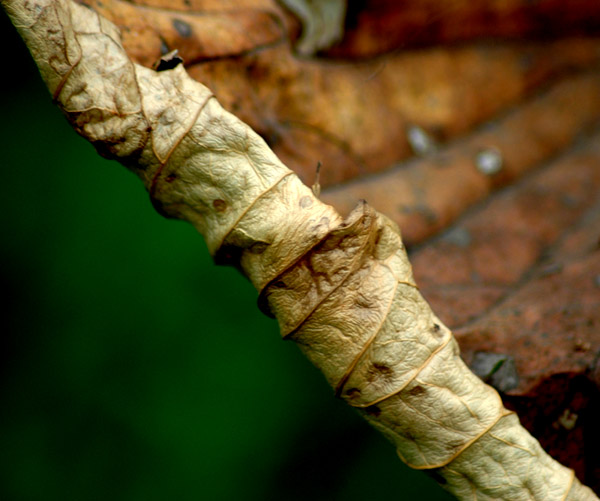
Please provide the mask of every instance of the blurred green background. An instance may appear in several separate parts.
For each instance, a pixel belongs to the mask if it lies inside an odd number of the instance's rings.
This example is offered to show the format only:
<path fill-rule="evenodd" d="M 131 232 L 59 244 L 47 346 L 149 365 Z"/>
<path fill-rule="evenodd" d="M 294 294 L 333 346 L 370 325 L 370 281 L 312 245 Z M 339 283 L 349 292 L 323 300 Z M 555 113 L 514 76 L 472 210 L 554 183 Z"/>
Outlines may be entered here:
<path fill-rule="evenodd" d="M 256 292 L 236 270 L 213 266 L 201 237 L 188 224 L 162 219 L 153 209 L 139 180 L 117 163 L 101 159 L 89 144 L 77 136 L 54 106 L 28 54 L 3 12 L 0 21 L 3 42 L 1 153 L 1 272 L 4 320 L 1 339 L 0 499 L 7 500 L 199 500 L 278 500 L 451 499 L 433 481 L 401 464 L 393 448 L 352 410 L 336 399 L 320 373 L 302 356 L 294 344 L 280 341 L 276 323 L 260 314 L 256 307 Z"/>

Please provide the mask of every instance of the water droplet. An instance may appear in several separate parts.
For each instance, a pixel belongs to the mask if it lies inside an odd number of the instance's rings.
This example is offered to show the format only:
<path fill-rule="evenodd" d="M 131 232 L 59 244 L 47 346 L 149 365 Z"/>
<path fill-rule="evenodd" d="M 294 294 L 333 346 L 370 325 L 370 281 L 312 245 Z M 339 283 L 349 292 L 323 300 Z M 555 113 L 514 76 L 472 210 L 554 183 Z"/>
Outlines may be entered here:
<path fill-rule="evenodd" d="M 499 150 L 492 148 L 488 148 L 478 153 L 476 159 L 476 166 L 479 171 L 484 174 L 490 176 L 498 173 L 503 168 L 503 159 Z"/>
<path fill-rule="evenodd" d="M 407 133 L 407 138 L 409 143 L 415 154 L 420 155 L 425 155 L 430 154 L 436 151 L 437 147 L 436 141 L 421 127 L 413 125 L 408 128 Z"/>

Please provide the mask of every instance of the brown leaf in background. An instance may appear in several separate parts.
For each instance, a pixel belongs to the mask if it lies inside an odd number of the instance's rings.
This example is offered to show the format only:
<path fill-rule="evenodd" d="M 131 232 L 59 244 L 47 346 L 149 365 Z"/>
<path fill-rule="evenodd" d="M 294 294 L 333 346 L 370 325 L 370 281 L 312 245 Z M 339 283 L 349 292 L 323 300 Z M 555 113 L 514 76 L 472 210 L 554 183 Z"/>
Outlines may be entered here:
<path fill-rule="evenodd" d="M 367 0 L 360 2 L 349 2 L 346 24 L 349 29 L 343 41 L 326 51 L 328 55 L 345 57 L 370 56 L 385 53 L 398 47 L 410 48 L 469 41 L 479 38 L 495 39 L 516 39 L 598 33 L 600 13 L 596 0 L 544 0 L 533 2 L 517 0 L 410 0 Z"/>
<path fill-rule="evenodd" d="M 179 2 L 102 0 L 86 2 L 121 27 L 125 47 L 135 60 L 149 67 L 169 50 L 178 49 L 191 75 L 209 87 L 225 108 L 237 115 L 265 138 L 276 154 L 308 184 L 314 183 L 316 163 L 322 162 L 320 184 L 325 188 L 323 199 L 346 214 L 362 198 L 400 224 L 405 242 L 414 246 L 412 257 L 417 283 L 442 320 L 455 329 L 467 362 L 489 352 L 513 357 L 517 381 L 504 397 L 553 455 L 577 470 L 579 477 L 599 490 L 600 437 L 598 433 L 600 373 L 600 135 L 600 4 L 596 1 L 451 1 L 437 2 L 369 0 L 349 4 L 343 39 L 312 57 L 299 56 L 294 47 L 303 29 L 300 20 L 274 0 L 184 0 Z"/>
<path fill-rule="evenodd" d="M 87 2 L 122 29 L 124 45 L 134 60 L 149 67 L 165 53 L 177 48 L 191 75 L 209 87 L 226 109 L 233 112 L 265 137 L 278 156 L 309 184 L 313 183 L 316 163 L 322 161 L 321 184 L 326 187 L 374 172 L 382 171 L 414 154 L 406 134 L 412 126 L 419 126 L 442 142 L 457 137 L 514 104 L 551 79 L 570 70 L 587 68 L 600 58 L 598 40 L 577 38 L 551 42 L 474 44 L 417 51 L 397 50 L 377 59 L 300 58 L 295 54 L 291 40 L 297 36 L 298 24 L 282 6 L 273 0 L 247 0 L 241 3 L 200 0 L 161 5 L 159 1 L 126 3 L 118 0 Z M 452 12 L 450 8 L 440 5 L 441 12 Z"/>
<path fill-rule="evenodd" d="M 596 424 L 600 418 L 600 369 L 599 364 L 600 342 L 600 136 L 597 132 L 588 138 L 582 138 L 576 146 L 507 190 L 496 194 L 437 238 L 416 250 L 411 257 L 417 282 L 426 298 L 443 321 L 455 331 L 464 358 L 469 364 L 480 353 L 497 353 L 513 356 L 519 385 L 507 391 L 504 402 L 518 411 L 525 426 L 536 435 L 551 454 L 572 467 L 593 487 L 598 488 L 600 461 L 598 451 L 600 440 Z M 573 426 L 562 423 L 561 416 L 574 414 Z"/>

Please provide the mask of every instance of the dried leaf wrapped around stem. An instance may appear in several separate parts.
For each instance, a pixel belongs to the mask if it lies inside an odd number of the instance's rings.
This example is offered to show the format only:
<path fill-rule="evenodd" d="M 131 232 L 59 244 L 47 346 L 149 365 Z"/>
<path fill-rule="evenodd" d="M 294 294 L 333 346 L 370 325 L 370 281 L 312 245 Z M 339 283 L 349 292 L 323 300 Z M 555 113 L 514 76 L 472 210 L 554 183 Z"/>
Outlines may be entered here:
<path fill-rule="evenodd" d="M 397 226 L 362 202 L 345 220 L 331 207 L 320 202 L 249 127 L 221 108 L 207 88 L 189 78 L 181 65 L 167 71 L 156 71 L 133 64 L 122 49 L 116 28 L 93 11 L 66 0 L 3 0 L 3 4 L 27 43 L 56 102 L 79 133 L 91 141 L 104 156 L 118 159 L 139 175 L 161 213 L 190 221 L 203 235 L 216 261 L 238 266 L 259 290 L 262 309 L 278 318 L 283 336 L 295 340 L 337 391 L 350 404 L 393 441 L 403 461 L 415 468 L 432 470 L 448 490 L 461 499 L 502 499 L 577 500 L 598 499 L 575 479 L 573 472 L 551 459 L 519 423 L 517 417 L 503 407 L 497 392 L 474 376 L 460 359 L 458 347 L 449 330 L 435 317 L 417 289 Z"/>

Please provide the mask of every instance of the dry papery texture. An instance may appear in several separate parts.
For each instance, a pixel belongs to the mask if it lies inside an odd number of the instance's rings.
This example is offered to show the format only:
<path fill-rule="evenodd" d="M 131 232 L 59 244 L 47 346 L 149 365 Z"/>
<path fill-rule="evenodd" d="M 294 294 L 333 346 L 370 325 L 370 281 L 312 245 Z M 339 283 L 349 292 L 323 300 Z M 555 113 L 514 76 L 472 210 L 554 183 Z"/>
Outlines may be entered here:
<path fill-rule="evenodd" d="M 407 246 L 419 242 L 454 220 L 464 210 L 535 167 L 537 161 L 547 160 L 600 116 L 600 94 L 581 81 L 561 87 L 563 78 L 595 70 L 600 62 L 600 3 L 596 1 L 460 0 L 366 0 L 361 2 L 288 0 L 131 0 L 82 0 L 121 28 L 124 48 L 134 61 L 149 67 L 169 50 L 178 49 L 191 76 L 211 89 L 223 107 L 247 123 L 266 140 L 279 158 L 308 184 L 313 184 L 318 160 L 323 164 L 320 177 L 324 200 L 344 214 L 363 197 L 401 226 Z M 550 92 L 546 104 L 557 103 L 550 116 L 538 115 L 542 102 L 455 149 L 448 161 L 420 157 L 412 139 L 415 131 L 423 131 L 437 146 L 453 141 L 543 91 Z M 506 156 L 504 171 L 490 178 L 476 169 L 473 162 L 480 148 L 494 147 Z M 371 175 L 385 173 L 383 184 L 394 189 L 372 191 Z M 403 161 L 417 157 L 408 169 Z M 313 49 L 318 57 L 307 57 Z M 509 124 L 514 132 L 504 133 Z"/>
<path fill-rule="evenodd" d="M 322 203 L 274 154 L 253 130 L 221 107 L 207 88 L 188 77 L 181 65 L 166 71 L 155 71 L 132 63 L 121 46 L 118 29 L 91 9 L 63 0 L 27 1 L 3 0 L 3 5 L 29 47 L 54 98 L 78 132 L 90 140 L 104 156 L 120 160 L 142 179 L 158 209 L 166 215 L 188 220 L 203 234 L 216 261 L 238 266 L 259 290 L 262 309 L 278 318 L 283 337 L 295 340 L 341 396 L 393 442 L 401 459 L 414 468 L 427 470 L 460 499 L 501 499 L 578 500 L 597 499 L 593 492 L 579 483 L 573 471 L 552 460 L 520 424 L 516 415 L 504 408 L 497 392 L 472 374 L 460 358 L 457 343 L 418 292 L 397 225 L 362 202 L 345 220 L 331 207 Z"/>

